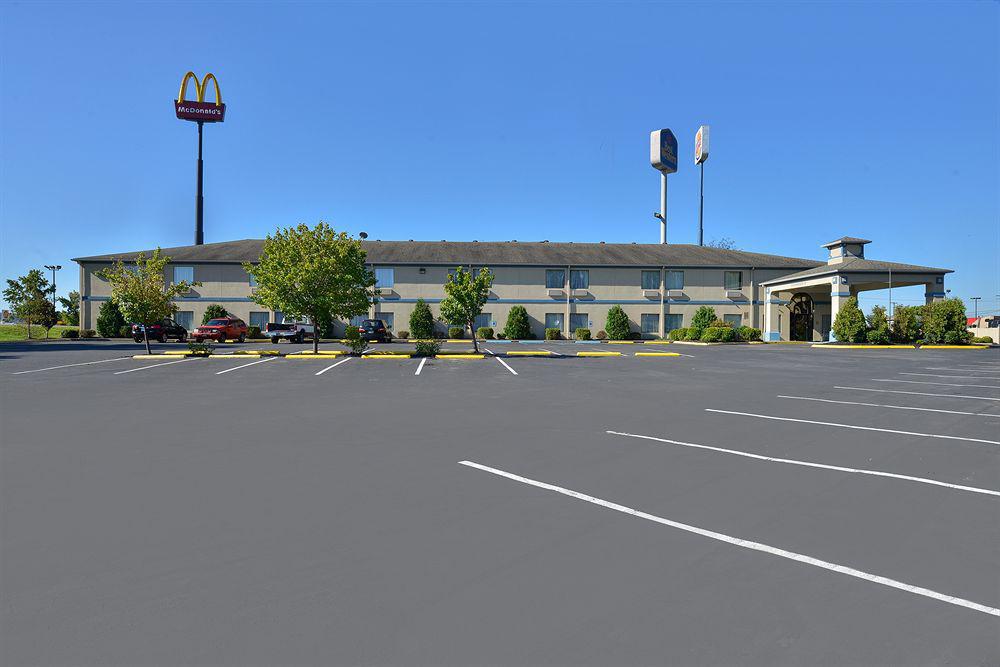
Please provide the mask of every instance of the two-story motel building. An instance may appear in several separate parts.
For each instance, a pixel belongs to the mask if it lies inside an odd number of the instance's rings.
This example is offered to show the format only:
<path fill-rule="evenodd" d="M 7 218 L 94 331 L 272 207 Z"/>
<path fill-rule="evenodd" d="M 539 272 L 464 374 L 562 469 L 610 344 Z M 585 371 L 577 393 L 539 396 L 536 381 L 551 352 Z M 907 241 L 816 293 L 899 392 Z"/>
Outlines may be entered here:
<path fill-rule="evenodd" d="M 436 317 L 449 271 L 460 265 L 471 268 L 489 267 L 496 279 L 478 325 L 502 331 L 511 307 L 521 305 L 528 311 L 533 333 L 541 339 L 546 328 L 558 328 L 569 338 L 577 328 L 604 329 L 607 312 L 614 305 L 621 305 L 642 338 L 662 337 L 674 328 L 687 327 L 699 306 L 712 305 L 719 317 L 734 324 L 762 328 L 766 340 L 828 340 L 833 319 L 843 300 L 862 291 L 923 284 L 927 301 L 945 298 L 944 275 L 951 270 L 864 259 L 865 239 L 846 237 L 822 246 L 830 251 L 826 262 L 750 252 L 679 244 L 612 244 L 608 243 L 363 241 L 369 264 L 377 276 L 379 297 L 366 316 L 383 318 L 394 333 L 409 329 L 409 316 L 418 298 L 426 301 Z M 199 323 L 208 304 L 220 304 L 255 327 L 284 318 L 282 313 L 267 310 L 252 301 L 253 284 L 241 263 L 258 261 L 263 240 L 245 240 L 163 249 L 170 258 L 166 279 L 202 283 L 177 301 L 176 320 L 190 330 Z M 100 305 L 110 297 L 109 285 L 95 274 L 116 260 L 133 261 L 138 251 L 74 259 L 80 265 L 81 327 L 94 329 Z M 435 326 L 446 332 L 448 324 L 438 320 Z M 347 323 L 337 323 L 337 336 Z"/>

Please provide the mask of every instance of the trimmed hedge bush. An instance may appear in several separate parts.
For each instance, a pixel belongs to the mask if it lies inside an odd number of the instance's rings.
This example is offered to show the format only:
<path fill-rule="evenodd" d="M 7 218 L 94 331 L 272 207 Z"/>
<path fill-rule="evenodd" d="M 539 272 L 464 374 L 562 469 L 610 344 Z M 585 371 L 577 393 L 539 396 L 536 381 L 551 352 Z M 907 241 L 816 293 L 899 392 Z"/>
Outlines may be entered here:
<path fill-rule="evenodd" d="M 61 338 L 79 338 L 79 329 L 63 329 L 60 334 Z"/>
<path fill-rule="evenodd" d="M 460 339 L 464 337 L 464 333 L 465 331 L 464 327 L 453 326 L 448 328 L 448 338 L 453 339 Z"/>
<path fill-rule="evenodd" d="M 719 328 L 732 328 L 733 326 L 732 324 L 721 319 L 714 319 L 709 326 Z"/>
<path fill-rule="evenodd" d="M 736 339 L 736 333 L 732 327 L 709 327 L 704 329 L 700 340 L 703 342 L 734 342 Z"/>
<path fill-rule="evenodd" d="M 867 343 L 877 345 L 885 345 L 890 342 L 889 327 L 874 329 L 869 330 L 866 335 Z"/>
<path fill-rule="evenodd" d="M 477 337 L 481 339 L 492 339 L 494 335 L 494 330 L 490 327 L 479 327 L 476 331 Z"/>
<path fill-rule="evenodd" d="M 681 340 L 685 340 L 688 332 L 687 328 L 678 328 L 672 330 L 668 332 L 668 336 L 669 340 L 674 341 Z"/>
<path fill-rule="evenodd" d="M 608 337 L 612 340 L 628 340 L 630 332 L 630 325 L 628 317 L 624 310 L 618 305 L 614 305 L 609 309 L 606 320 L 606 330 Z"/>
<path fill-rule="evenodd" d="M 112 338 L 118 336 L 120 328 L 126 324 L 124 317 L 117 306 L 113 301 L 106 301 L 100 307 L 96 323 L 96 328 L 102 337 L 107 338 Z"/>
<path fill-rule="evenodd" d="M 861 343 L 865 341 L 867 332 L 865 318 L 858 305 L 857 297 L 849 297 L 844 303 L 838 312 L 832 327 L 834 334 L 839 342 L 846 343 Z"/>
<path fill-rule="evenodd" d="M 685 340 L 690 341 L 697 341 L 701 340 L 704 329 L 699 327 L 692 326 L 686 330 Z"/>
<path fill-rule="evenodd" d="M 737 329 L 737 335 L 740 340 L 749 342 L 752 341 L 759 341 L 762 337 L 762 333 L 760 329 L 748 326 L 742 326 Z"/>
<path fill-rule="evenodd" d="M 92 329 L 85 329 L 80 332 L 80 338 L 92 338 L 96 336 L 96 332 Z"/>
<path fill-rule="evenodd" d="M 700 330 L 711 326 L 712 322 L 718 319 L 714 308 L 707 306 L 701 306 L 696 311 L 692 319 L 691 328 Z"/>
<path fill-rule="evenodd" d="M 439 353 L 441 348 L 441 343 L 437 340 L 420 340 L 415 345 L 415 355 L 419 357 L 426 357 L 433 356 Z"/>
<path fill-rule="evenodd" d="M 965 331 L 946 331 L 944 335 L 944 344 L 957 345 L 969 344 L 973 337 L 971 332 Z"/>
<path fill-rule="evenodd" d="M 977 337 L 973 337 L 971 343 L 981 343 L 992 344 L 993 340 L 990 336 L 979 336 Z"/>
<path fill-rule="evenodd" d="M 504 337 L 508 339 L 529 339 L 531 334 L 530 325 L 526 309 L 522 306 L 513 306 L 509 312 L 504 332 Z"/>
<path fill-rule="evenodd" d="M 403 339 L 408 339 L 409 337 L 409 333 L 411 333 L 407 330 L 402 330 L 398 332 L 397 337 Z"/>
<path fill-rule="evenodd" d="M 591 332 L 589 328 L 584 328 L 583 327 L 575 329 L 575 338 L 578 340 L 591 340 Z"/>
<path fill-rule="evenodd" d="M 922 338 L 929 343 L 963 344 L 971 338 L 971 334 L 967 331 L 965 307 L 961 299 L 951 298 L 925 305 L 922 309 Z"/>
<path fill-rule="evenodd" d="M 608 336 L 607 337 L 607 333 L 603 330 L 599 330 L 596 335 L 595 338 L 599 340 L 606 340 Z"/>
<path fill-rule="evenodd" d="M 897 305 L 894 310 L 894 314 L 891 329 L 891 336 L 893 341 L 899 343 L 912 343 L 921 338 L 920 316 L 921 310 L 921 306 L 911 306 Z"/>
<path fill-rule="evenodd" d="M 557 328 L 545 328 L 545 340 L 559 340 L 561 337 L 561 329 Z"/>
<path fill-rule="evenodd" d="M 409 318 L 409 326 L 414 338 L 423 339 L 431 338 L 434 330 L 434 322 L 432 313 L 427 303 L 422 299 L 418 299 Z"/>
<path fill-rule="evenodd" d="M 259 326 L 249 326 L 247 336 L 250 339 L 261 339 L 265 338 L 262 334 Z"/>

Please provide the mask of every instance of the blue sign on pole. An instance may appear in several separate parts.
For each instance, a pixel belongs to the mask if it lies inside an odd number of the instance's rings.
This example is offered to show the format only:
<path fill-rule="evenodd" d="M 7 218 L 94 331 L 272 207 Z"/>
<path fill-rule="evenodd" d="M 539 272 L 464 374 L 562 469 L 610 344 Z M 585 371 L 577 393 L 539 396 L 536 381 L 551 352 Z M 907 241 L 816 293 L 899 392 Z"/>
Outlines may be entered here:
<path fill-rule="evenodd" d="M 678 141 L 670 129 L 662 129 L 651 132 L 650 141 L 650 159 L 652 166 L 663 173 L 673 173 L 677 171 L 678 161 Z"/>

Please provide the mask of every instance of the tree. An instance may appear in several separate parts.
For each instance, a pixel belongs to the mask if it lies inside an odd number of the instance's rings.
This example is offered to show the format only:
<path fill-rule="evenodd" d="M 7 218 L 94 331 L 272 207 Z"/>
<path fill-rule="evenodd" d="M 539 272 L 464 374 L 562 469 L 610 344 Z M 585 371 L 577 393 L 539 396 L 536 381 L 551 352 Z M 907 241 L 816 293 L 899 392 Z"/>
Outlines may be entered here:
<path fill-rule="evenodd" d="M 857 297 L 849 297 L 840 307 L 832 327 L 834 335 L 838 341 L 849 343 L 863 343 L 866 338 L 867 329 L 864 315 L 858 305 Z"/>
<path fill-rule="evenodd" d="M 119 337 L 121 328 L 127 324 L 126 320 L 115 302 L 109 300 L 103 303 L 100 308 L 96 322 L 96 329 L 99 336 L 106 338 Z"/>
<path fill-rule="evenodd" d="M 64 310 L 66 324 L 73 326 L 79 326 L 79 308 L 80 296 L 79 291 L 70 291 L 67 297 L 59 297 L 58 301 Z"/>
<path fill-rule="evenodd" d="M 428 305 L 422 298 L 418 298 L 413 310 L 410 315 L 409 320 L 410 334 L 411 338 L 420 339 L 430 339 L 433 335 L 433 331 L 434 321 L 432 313 Z"/>
<path fill-rule="evenodd" d="M 737 250 L 736 242 L 732 239 L 727 237 L 720 237 L 722 238 L 712 240 L 705 244 L 708 247 L 731 250 Z"/>
<path fill-rule="evenodd" d="M 162 255 L 158 247 L 148 258 L 143 252 L 137 256 L 134 266 L 126 266 L 120 259 L 109 269 L 98 271 L 97 276 L 111 284 L 111 300 L 120 310 L 126 321 L 143 325 L 143 338 L 147 353 L 151 353 L 148 332 L 148 326 L 172 315 L 178 308 L 173 302 L 175 298 L 189 292 L 192 287 L 201 283 L 183 281 L 172 283 L 167 279 L 165 269 L 171 258 Z"/>
<path fill-rule="evenodd" d="M 202 325 L 207 324 L 210 320 L 220 318 L 226 318 L 229 314 L 224 306 L 217 304 L 211 304 L 207 306 L 202 319 Z"/>
<path fill-rule="evenodd" d="M 475 353 L 479 351 L 475 326 L 475 318 L 481 314 L 483 307 L 486 303 L 494 278 L 489 269 L 484 267 L 475 274 L 471 271 L 465 271 L 462 267 L 458 267 L 454 274 L 450 274 L 444 288 L 447 295 L 440 305 L 442 317 L 451 323 L 467 326 L 471 330 Z"/>
<path fill-rule="evenodd" d="M 510 309 L 503 334 L 507 339 L 516 340 L 528 339 L 531 335 L 529 319 L 526 309 L 522 306 L 515 305 Z"/>
<path fill-rule="evenodd" d="M 243 267 L 257 282 L 252 295 L 253 301 L 269 309 L 283 311 L 286 317 L 307 318 L 318 328 L 323 322 L 332 319 L 350 320 L 353 316 L 365 314 L 374 298 L 375 275 L 365 264 L 366 253 L 359 241 L 321 221 L 313 229 L 304 224 L 277 231 L 266 237 L 258 264 L 244 263 Z M 319 336 L 313 336 L 313 352 L 318 352 Z"/>
<path fill-rule="evenodd" d="M 606 320 L 605 330 L 610 340 L 628 340 L 631 331 L 628 317 L 624 310 L 618 305 L 614 305 L 609 309 Z"/>
<path fill-rule="evenodd" d="M 692 318 L 691 325 L 692 328 L 703 329 L 709 327 L 717 318 L 714 308 L 707 306 L 701 306 L 696 311 Z"/>
<path fill-rule="evenodd" d="M 920 335 L 920 317 L 921 307 L 917 306 L 911 306 L 897 305 L 895 309 L 891 329 L 892 340 L 899 343 L 912 343 L 919 339 Z"/>
<path fill-rule="evenodd" d="M 867 341 L 872 344 L 884 345 L 890 341 L 890 329 L 885 307 L 877 305 L 872 310 L 868 317 L 868 322 Z"/>
<path fill-rule="evenodd" d="M 928 343 L 939 343 L 960 344 L 968 342 L 966 313 L 964 302 L 958 298 L 950 298 L 923 306 L 922 328 L 923 340 Z"/>
<path fill-rule="evenodd" d="M 42 271 L 38 269 L 31 269 L 26 275 L 19 277 L 16 281 L 7 279 L 8 286 L 3 292 L 3 296 L 16 317 L 25 321 L 27 326 L 27 338 L 31 337 L 30 327 L 32 323 L 45 325 L 45 321 L 49 319 L 50 311 L 54 313 L 54 306 L 47 296 L 50 292 L 50 286 Z M 52 324 L 47 324 L 46 329 L 51 328 Z"/>

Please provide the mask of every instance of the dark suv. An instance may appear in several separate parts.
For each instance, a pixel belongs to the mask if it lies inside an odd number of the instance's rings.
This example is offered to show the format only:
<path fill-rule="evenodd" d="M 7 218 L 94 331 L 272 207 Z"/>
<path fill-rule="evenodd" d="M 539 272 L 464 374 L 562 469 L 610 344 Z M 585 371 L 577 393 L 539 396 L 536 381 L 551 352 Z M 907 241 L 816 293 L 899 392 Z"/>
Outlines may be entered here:
<path fill-rule="evenodd" d="M 146 327 L 149 339 L 161 342 L 165 342 L 170 338 L 174 338 L 179 342 L 186 342 L 188 336 L 188 332 L 185 328 L 168 317 L 157 323 L 153 324 Z M 131 331 L 133 339 L 136 343 L 144 341 L 143 332 L 143 325 L 139 324 L 132 324 Z"/>
<path fill-rule="evenodd" d="M 358 329 L 361 338 L 367 341 L 374 341 L 383 343 L 387 343 L 391 342 L 391 334 L 383 321 L 378 319 L 367 319 L 362 321 Z"/>

